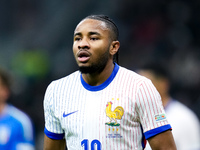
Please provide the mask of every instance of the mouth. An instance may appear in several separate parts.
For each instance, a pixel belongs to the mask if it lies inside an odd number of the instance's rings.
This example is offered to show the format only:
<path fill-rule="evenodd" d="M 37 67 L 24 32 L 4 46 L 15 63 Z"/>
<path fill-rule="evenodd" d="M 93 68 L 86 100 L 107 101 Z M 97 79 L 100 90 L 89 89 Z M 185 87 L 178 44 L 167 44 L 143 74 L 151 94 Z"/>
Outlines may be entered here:
<path fill-rule="evenodd" d="M 79 51 L 77 57 L 78 55 L 78 61 L 83 63 L 87 62 L 90 58 L 90 53 L 89 52 L 84 50 L 85 51 L 81 50 L 83 51 Z"/>

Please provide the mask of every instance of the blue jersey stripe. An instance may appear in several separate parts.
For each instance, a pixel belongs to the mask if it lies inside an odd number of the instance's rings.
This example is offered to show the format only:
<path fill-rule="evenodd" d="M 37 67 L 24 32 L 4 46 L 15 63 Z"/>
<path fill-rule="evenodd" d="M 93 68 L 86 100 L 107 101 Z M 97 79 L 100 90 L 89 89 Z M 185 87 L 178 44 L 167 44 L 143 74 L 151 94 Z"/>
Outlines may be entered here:
<path fill-rule="evenodd" d="M 146 139 L 147 139 L 158 134 L 168 130 L 171 129 L 171 125 L 169 124 L 167 125 L 165 125 L 151 130 L 144 133 Z"/>
<path fill-rule="evenodd" d="M 47 137 L 52 138 L 50 139 L 60 140 L 64 138 L 64 133 L 61 134 L 53 133 L 47 130 L 45 126 L 44 133 L 45 133 Z"/>
<path fill-rule="evenodd" d="M 103 83 L 100 85 L 96 86 L 92 86 L 88 84 L 83 80 L 82 75 L 80 75 L 81 77 L 81 82 L 82 84 L 87 90 L 92 91 L 98 91 L 102 90 L 108 86 L 112 81 L 115 77 L 119 69 L 119 67 L 115 62 L 115 66 L 113 71 L 109 78 Z"/>

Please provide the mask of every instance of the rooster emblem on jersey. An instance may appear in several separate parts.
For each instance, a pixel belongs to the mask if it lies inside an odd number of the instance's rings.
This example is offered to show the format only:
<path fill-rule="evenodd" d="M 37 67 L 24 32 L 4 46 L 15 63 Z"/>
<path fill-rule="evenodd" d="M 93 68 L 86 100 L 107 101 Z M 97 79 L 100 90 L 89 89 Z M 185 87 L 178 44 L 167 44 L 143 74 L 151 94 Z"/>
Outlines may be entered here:
<path fill-rule="evenodd" d="M 114 126 L 118 126 L 121 124 L 117 123 L 117 120 L 121 120 L 123 115 L 124 115 L 124 110 L 121 106 L 117 106 L 114 110 L 113 112 L 111 109 L 113 103 L 112 102 L 108 102 L 106 106 L 106 116 L 109 117 L 110 121 L 110 122 L 106 123 L 107 125 Z M 113 121 L 114 121 L 116 122 L 111 122 Z"/>

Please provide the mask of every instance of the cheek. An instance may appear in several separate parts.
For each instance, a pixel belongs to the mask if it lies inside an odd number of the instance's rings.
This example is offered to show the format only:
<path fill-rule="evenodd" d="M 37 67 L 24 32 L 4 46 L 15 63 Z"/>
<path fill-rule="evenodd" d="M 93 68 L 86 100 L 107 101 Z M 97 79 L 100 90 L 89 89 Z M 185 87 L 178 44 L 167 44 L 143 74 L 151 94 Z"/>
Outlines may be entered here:
<path fill-rule="evenodd" d="M 110 46 L 107 42 L 103 42 L 101 43 L 97 44 L 99 45 L 94 45 L 94 49 L 95 53 L 101 55 L 105 53 L 108 53 L 106 52 L 110 50 Z"/>
<path fill-rule="evenodd" d="M 74 46 L 76 45 L 73 45 L 72 48 L 74 56 L 76 56 L 77 50 L 78 49 Z"/>

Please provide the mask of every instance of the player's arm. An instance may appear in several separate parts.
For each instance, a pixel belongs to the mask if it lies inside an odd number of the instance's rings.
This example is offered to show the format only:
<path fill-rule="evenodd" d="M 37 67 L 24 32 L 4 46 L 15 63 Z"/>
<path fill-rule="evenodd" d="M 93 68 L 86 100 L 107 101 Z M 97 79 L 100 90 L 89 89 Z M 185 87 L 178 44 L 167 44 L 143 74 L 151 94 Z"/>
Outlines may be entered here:
<path fill-rule="evenodd" d="M 44 149 L 42 150 L 66 150 L 66 143 L 64 139 L 60 140 L 55 140 L 50 138 L 45 135 L 44 136 Z"/>
<path fill-rule="evenodd" d="M 161 133 L 149 138 L 148 141 L 152 149 L 153 150 L 176 150 L 176 147 L 173 136 L 170 130 L 168 130 L 166 131 Z"/>
<path fill-rule="evenodd" d="M 54 104 L 54 99 L 53 95 L 54 87 L 54 82 L 52 82 L 48 87 L 45 93 L 44 102 L 44 109 L 45 125 L 44 134 L 45 132 L 44 139 L 44 143 L 43 150 L 65 150 L 66 144 L 65 140 L 64 139 L 64 131 L 62 131 L 62 128 L 59 119 L 54 114 L 54 109 L 53 109 L 55 105 Z M 54 130 L 50 127 L 52 127 L 56 126 L 56 131 L 52 131 Z"/>

